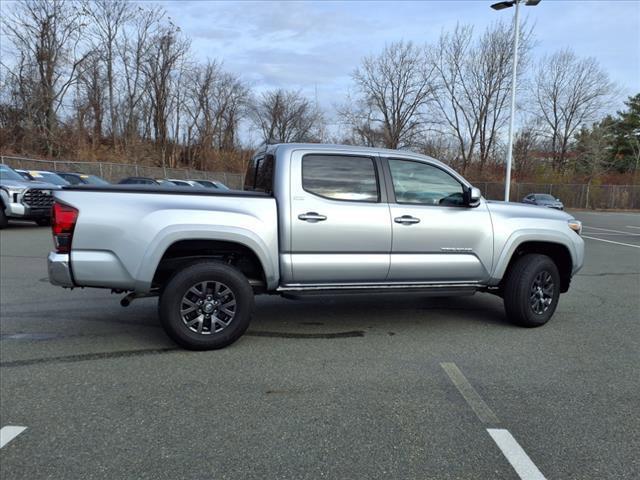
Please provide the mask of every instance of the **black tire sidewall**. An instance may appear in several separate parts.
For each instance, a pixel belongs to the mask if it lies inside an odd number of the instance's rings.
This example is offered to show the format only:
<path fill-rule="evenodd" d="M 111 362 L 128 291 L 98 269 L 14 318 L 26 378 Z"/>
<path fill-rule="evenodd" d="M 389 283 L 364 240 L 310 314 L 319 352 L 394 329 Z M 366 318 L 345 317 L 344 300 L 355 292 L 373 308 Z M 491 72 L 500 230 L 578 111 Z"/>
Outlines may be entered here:
<path fill-rule="evenodd" d="M 528 327 L 536 327 L 544 325 L 551 319 L 558 305 L 560 293 L 560 275 L 556 265 L 550 257 L 540 254 L 527 254 L 517 260 L 508 273 L 504 291 L 504 300 L 506 313 L 509 320 L 521 326 Z M 530 307 L 530 294 L 531 286 L 536 276 L 541 272 L 545 270 L 550 273 L 554 283 L 553 301 L 547 310 L 541 314 L 536 314 Z"/>
<path fill-rule="evenodd" d="M 8 225 L 8 219 L 5 213 L 4 209 L 4 205 L 0 202 L 0 229 L 6 228 Z"/>
<path fill-rule="evenodd" d="M 170 338 L 183 347 L 193 350 L 208 350 L 222 348 L 234 342 L 245 332 L 249 325 L 254 305 L 253 291 L 246 278 L 240 271 L 233 267 L 222 263 L 209 261 L 193 264 L 175 273 L 166 284 L 160 297 L 159 306 L 159 314 L 162 326 Z M 182 320 L 180 313 L 180 303 L 187 290 L 200 281 L 219 281 L 231 289 L 236 299 L 236 312 L 231 324 L 220 332 L 207 335 L 198 334 L 188 329 Z"/>

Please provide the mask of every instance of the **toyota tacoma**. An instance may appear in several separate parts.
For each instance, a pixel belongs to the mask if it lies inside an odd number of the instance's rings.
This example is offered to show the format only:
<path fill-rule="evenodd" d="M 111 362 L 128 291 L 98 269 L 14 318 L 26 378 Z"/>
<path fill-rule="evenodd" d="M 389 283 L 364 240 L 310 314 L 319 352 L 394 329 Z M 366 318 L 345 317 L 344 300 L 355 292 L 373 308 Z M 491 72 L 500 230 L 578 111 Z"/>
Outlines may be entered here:
<path fill-rule="evenodd" d="M 52 284 L 68 287 L 99 287 L 124 293 L 123 306 L 139 296 L 159 296 L 159 316 L 166 333 L 179 344 L 190 349 L 213 349 L 227 346 L 239 338 L 248 328 L 256 294 L 300 295 L 410 291 L 440 296 L 467 295 L 482 291 L 502 296 L 508 320 L 530 328 L 545 324 L 556 310 L 560 294 L 568 291 L 572 277 L 583 265 L 584 249 L 580 222 L 565 212 L 513 203 L 485 201 L 480 192 L 449 166 L 428 157 L 404 151 L 318 144 L 282 144 L 268 146 L 251 160 L 242 191 L 130 185 L 94 186 L 66 186 L 54 192 L 53 231 L 55 249 L 48 257 L 49 278 Z"/>

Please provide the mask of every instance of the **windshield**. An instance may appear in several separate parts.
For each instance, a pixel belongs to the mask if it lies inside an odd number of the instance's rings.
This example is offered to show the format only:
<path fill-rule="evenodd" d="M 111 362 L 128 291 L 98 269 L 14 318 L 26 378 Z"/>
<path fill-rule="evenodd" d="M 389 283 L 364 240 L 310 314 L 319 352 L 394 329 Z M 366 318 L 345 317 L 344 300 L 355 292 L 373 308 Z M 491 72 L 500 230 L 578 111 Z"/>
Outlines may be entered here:
<path fill-rule="evenodd" d="M 5 180 L 9 180 L 20 181 L 24 182 L 24 178 L 19 174 L 10 168 L 3 165 L 1 166 L 0 167 L 0 179 Z"/>
<path fill-rule="evenodd" d="M 544 194 L 539 194 L 535 197 L 539 200 L 552 201 L 556 201 L 556 200 L 552 195 Z"/>
<path fill-rule="evenodd" d="M 33 180 L 45 182 L 57 185 L 67 185 L 70 183 L 58 175 L 50 172 L 38 171 L 29 171 L 28 173 L 35 179 Z"/>
<path fill-rule="evenodd" d="M 81 175 L 82 179 L 89 184 L 96 185 L 109 185 L 109 182 L 97 176 L 93 175 Z"/>

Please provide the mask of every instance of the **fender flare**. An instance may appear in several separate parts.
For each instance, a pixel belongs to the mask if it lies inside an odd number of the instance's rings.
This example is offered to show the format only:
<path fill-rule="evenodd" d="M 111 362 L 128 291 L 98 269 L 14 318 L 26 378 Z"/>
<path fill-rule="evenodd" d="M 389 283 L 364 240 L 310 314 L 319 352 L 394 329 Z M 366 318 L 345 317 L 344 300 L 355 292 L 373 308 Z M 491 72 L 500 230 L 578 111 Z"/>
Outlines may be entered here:
<path fill-rule="evenodd" d="M 561 232 L 550 230 L 527 229 L 517 231 L 511 234 L 506 241 L 494 266 L 491 276 L 490 285 L 496 285 L 501 281 L 514 254 L 519 247 L 526 242 L 547 243 L 559 245 L 566 248 L 571 258 L 573 266 L 576 262 L 576 254 L 570 240 Z"/>
<path fill-rule="evenodd" d="M 200 225 L 171 225 L 158 232 L 148 248 L 135 275 L 136 283 L 136 290 L 147 291 L 151 288 L 152 279 L 163 256 L 170 246 L 180 241 L 187 240 L 197 240 L 226 241 L 241 245 L 251 250 L 259 260 L 264 271 L 267 288 L 276 288 L 278 281 L 278 266 L 270 259 L 269 250 L 259 236 L 249 230 L 239 227 Z"/>

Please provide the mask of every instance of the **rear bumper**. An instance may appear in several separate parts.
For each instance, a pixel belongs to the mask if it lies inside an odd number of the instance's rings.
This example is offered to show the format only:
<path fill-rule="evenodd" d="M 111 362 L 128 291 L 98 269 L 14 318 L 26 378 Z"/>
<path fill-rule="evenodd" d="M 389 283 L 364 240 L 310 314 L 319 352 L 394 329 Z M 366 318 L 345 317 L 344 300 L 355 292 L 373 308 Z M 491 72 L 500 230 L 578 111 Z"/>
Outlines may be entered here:
<path fill-rule="evenodd" d="M 54 252 L 50 252 L 47 260 L 49 280 L 51 284 L 64 287 L 73 287 L 74 285 L 71 273 L 69 254 L 59 254 Z"/>

